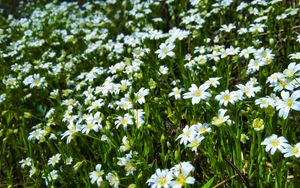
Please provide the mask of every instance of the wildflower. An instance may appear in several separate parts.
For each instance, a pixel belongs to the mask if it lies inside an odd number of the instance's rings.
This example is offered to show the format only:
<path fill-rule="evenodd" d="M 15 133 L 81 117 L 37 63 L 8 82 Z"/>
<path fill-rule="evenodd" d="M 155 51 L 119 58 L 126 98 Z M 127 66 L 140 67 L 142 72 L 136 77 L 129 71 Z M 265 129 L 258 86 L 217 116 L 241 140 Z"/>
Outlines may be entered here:
<path fill-rule="evenodd" d="M 81 131 L 83 132 L 81 133 L 89 134 L 90 131 L 93 130 L 98 133 L 99 129 L 102 129 L 102 127 L 101 123 L 102 119 L 100 116 L 100 112 L 96 112 L 94 115 L 90 115 L 85 118 L 86 124 L 85 123 Z"/>
<path fill-rule="evenodd" d="M 272 60 L 273 59 L 275 55 L 273 53 L 272 55 L 272 50 L 268 49 L 266 49 L 263 47 L 259 49 L 255 52 L 257 53 L 254 53 L 255 59 L 258 59 L 263 61 L 266 62 L 269 60 Z"/>
<path fill-rule="evenodd" d="M 120 147 L 120 151 L 124 152 L 125 151 L 129 150 L 130 148 L 130 144 L 126 136 L 125 135 L 122 139 L 122 141 L 123 145 L 121 146 Z"/>
<path fill-rule="evenodd" d="M 289 92 L 283 91 L 281 93 L 282 100 L 279 100 L 276 106 L 276 109 L 279 110 L 279 116 L 284 118 L 285 119 L 286 119 L 289 113 L 290 109 L 293 109 L 297 111 L 300 111 L 300 103 L 299 101 L 295 101 L 299 98 L 300 98 L 300 90 L 296 90 L 298 91 L 293 92 L 291 96 Z"/>
<path fill-rule="evenodd" d="M 170 187 L 172 179 L 173 179 L 172 174 L 167 169 L 161 170 L 162 169 L 157 169 L 155 173 L 147 180 L 147 184 L 153 188 L 159 188 L 163 187 L 165 188 Z"/>
<path fill-rule="evenodd" d="M 221 77 L 216 77 L 212 78 L 208 78 L 210 79 L 204 83 L 207 84 L 205 83 L 209 84 L 214 87 L 217 88 L 218 85 L 220 85 L 219 79 L 220 81 Z"/>
<path fill-rule="evenodd" d="M 260 108 L 268 108 L 266 107 L 270 106 L 274 107 L 275 105 L 275 104 L 274 100 L 270 97 L 263 97 L 255 100 L 255 104 L 260 106 Z"/>
<path fill-rule="evenodd" d="M 249 59 L 250 55 L 254 53 L 255 52 L 257 51 L 254 49 L 255 48 L 251 46 L 247 48 L 242 50 L 239 55 L 241 57 L 245 57 L 243 58 Z"/>
<path fill-rule="evenodd" d="M 133 109 L 132 108 L 131 112 L 133 115 L 134 120 L 135 120 L 134 122 L 137 126 L 139 129 L 144 123 L 144 117 L 145 111 L 144 113 L 143 109 L 137 109 L 139 110 Z"/>
<path fill-rule="evenodd" d="M 115 122 L 115 123 L 117 130 L 120 125 L 121 125 L 125 128 L 123 129 L 126 129 L 128 125 L 132 125 L 133 124 L 132 117 L 132 116 L 127 113 L 128 114 L 126 114 L 122 117 L 123 116 L 118 116 L 116 121 Z"/>
<path fill-rule="evenodd" d="M 69 129 L 62 134 L 62 138 L 60 139 L 65 139 L 63 138 L 67 137 L 67 139 L 66 143 L 68 144 L 70 143 L 72 139 L 74 134 L 78 132 L 78 129 L 74 126 L 73 122 L 69 122 L 71 123 L 66 127 Z"/>
<path fill-rule="evenodd" d="M 296 41 L 296 42 L 300 43 L 300 35 L 298 35 Z"/>
<path fill-rule="evenodd" d="M 43 140 L 45 138 L 46 132 L 45 130 L 41 129 L 37 129 L 32 132 L 30 132 L 28 139 L 29 140 Z"/>
<path fill-rule="evenodd" d="M 284 153 L 284 157 L 287 158 L 287 157 L 296 156 L 294 157 L 299 158 L 300 156 L 300 143 L 297 143 L 297 144 L 293 146 L 289 145 L 284 148 L 282 152 Z"/>
<path fill-rule="evenodd" d="M 195 134 L 195 130 L 186 125 L 184 129 L 183 130 L 182 129 L 183 133 L 179 135 L 176 139 L 176 140 L 180 139 L 180 144 L 182 144 L 187 145 L 189 138 L 193 136 Z"/>
<path fill-rule="evenodd" d="M 73 161 L 73 159 L 70 155 L 70 157 L 66 158 L 65 164 L 67 165 L 71 165 Z"/>
<path fill-rule="evenodd" d="M 173 87 L 171 94 L 170 92 L 168 96 L 170 97 L 174 96 L 176 100 L 181 98 L 181 91 L 184 89 L 180 89 L 176 87 L 174 89 Z"/>
<path fill-rule="evenodd" d="M 181 172 L 185 174 L 188 174 L 193 172 L 195 168 L 193 166 L 190 162 L 180 162 L 180 163 L 171 168 L 171 170 L 174 174 L 176 171 Z"/>
<path fill-rule="evenodd" d="M 32 165 L 32 159 L 29 157 L 25 158 L 27 159 L 22 159 L 19 163 L 21 164 L 21 168 L 24 168 L 26 166 L 31 167 Z"/>
<path fill-rule="evenodd" d="M 264 123 L 263 119 L 257 118 L 255 119 L 254 120 L 252 124 L 253 127 L 255 131 L 260 131 L 264 129 Z"/>
<path fill-rule="evenodd" d="M 290 59 L 295 59 L 299 60 L 300 58 L 300 52 L 295 53 L 291 54 L 289 56 Z"/>
<path fill-rule="evenodd" d="M 231 33 L 231 30 L 236 28 L 237 27 L 233 24 L 231 23 L 228 25 L 223 24 L 225 25 L 221 25 L 220 31 L 224 31 L 229 33 L 230 31 Z"/>
<path fill-rule="evenodd" d="M 210 85 L 206 83 L 203 83 L 199 88 L 194 84 L 192 84 L 192 85 L 189 89 L 190 92 L 184 93 L 183 98 L 186 99 L 192 98 L 192 104 L 198 104 L 201 100 L 205 100 L 209 98 L 212 95 L 208 92 L 206 92 Z"/>
<path fill-rule="evenodd" d="M 256 73 L 254 72 L 259 71 L 259 68 L 265 65 L 265 62 L 259 59 L 251 59 L 248 65 L 247 74 L 252 73 Z"/>
<path fill-rule="evenodd" d="M 144 97 L 149 94 L 149 89 L 147 89 L 141 88 L 135 95 L 136 99 L 137 97 L 137 101 L 140 105 L 141 104 L 145 103 L 145 98 Z"/>
<path fill-rule="evenodd" d="M 35 87 L 39 88 L 41 87 L 43 88 L 47 86 L 47 84 L 45 78 L 46 77 L 40 77 L 40 75 L 38 74 L 33 74 L 35 75 L 31 75 L 27 77 L 23 80 L 24 85 L 30 85 L 30 88 L 34 88 Z"/>
<path fill-rule="evenodd" d="M 125 155 L 125 157 L 118 157 L 118 160 L 117 165 L 122 166 L 124 166 L 125 167 L 126 175 L 127 176 L 131 174 L 132 176 L 135 170 L 136 172 L 136 168 L 135 168 L 133 163 L 131 161 L 132 155 L 132 151 L 130 151 L 130 153 Z"/>
<path fill-rule="evenodd" d="M 33 166 L 30 168 L 29 175 L 30 178 L 37 172 L 37 168 Z"/>
<path fill-rule="evenodd" d="M 57 179 L 58 177 L 58 171 L 56 170 L 52 170 L 48 175 L 47 177 L 43 176 L 42 178 L 46 179 L 45 180 L 45 184 L 48 185 L 49 183 L 50 182 L 51 182 Z"/>
<path fill-rule="evenodd" d="M 247 82 L 246 85 L 238 84 L 237 87 L 249 98 L 254 97 L 256 93 L 260 91 L 261 89 L 261 87 L 259 86 L 253 86 L 255 85 L 251 82 Z"/>
<path fill-rule="evenodd" d="M 227 90 L 220 93 L 220 94 L 215 97 L 215 99 L 219 101 L 220 105 L 224 104 L 226 107 L 230 101 L 231 105 L 232 103 L 233 105 L 235 100 L 233 95 L 232 94 L 234 93 L 230 93 L 229 90 Z"/>
<path fill-rule="evenodd" d="M 91 180 L 91 183 L 94 184 L 96 182 L 99 188 L 101 184 L 101 183 L 103 180 L 102 175 L 103 177 L 104 172 L 105 171 L 101 170 L 102 165 L 101 164 L 97 164 L 95 168 L 97 170 L 89 173 L 90 176 L 89 176 Z"/>
<path fill-rule="evenodd" d="M 191 129 L 195 130 L 198 134 L 203 134 L 207 132 L 211 132 L 210 124 L 208 123 L 200 124 L 202 123 L 198 123 L 193 125 L 192 124 Z"/>
<path fill-rule="evenodd" d="M 217 117 L 213 117 L 212 122 L 213 125 L 220 126 L 225 123 L 225 122 L 229 120 L 229 116 L 225 116 L 225 113 L 228 111 L 224 109 L 219 109 L 218 114 L 218 116 Z"/>
<path fill-rule="evenodd" d="M 172 184 L 172 187 L 175 188 L 180 188 L 188 184 L 194 184 L 195 182 L 195 178 L 191 177 L 189 173 L 184 173 L 184 170 L 183 172 L 177 171 L 175 171 L 174 174 L 174 180 Z"/>
<path fill-rule="evenodd" d="M 165 75 L 167 74 L 169 70 L 168 71 L 168 67 L 164 66 L 160 66 L 159 69 L 160 74 Z"/>
<path fill-rule="evenodd" d="M 161 43 L 159 47 L 161 49 L 159 49 L 154 53 L 158 54 L 158 58 L 163 59 L 167 56 L 174 57 L 175 55 L 176 54 L 172 51 L 175 47 L 175 45 L 171 43 L 167 44 L 165 43 Z"/>
<path fill-rule="evenodd" d="M 50 158 L 49 157 L 48 164 L 48 165 L 55 166 L 55 164 L 59 163 L 59 162 L 61 158 L 61 154 L 57 154 L 55 155 Z"/>
<path fill-rule="evenodd" d="M 197 149 L 204 138 L 205 137 L 201 135 L 197 135 L 193 134 L 195 135 L 191 135 L 188 139 L 189 144 L 187 145 L 190 149 L 191 148 L 192 151 L 197 152 Z"/>
<path fill-rule="evenodd" d="M 294 78 L 295 76 L 299 76 L 300 74 L 299 72 L 300 68 L 300 64 L 296 64 L 294 61 L 292 64 L 291 62 L 288 66 L 288 68 L 283 71 L 283 75 L 284 75 L 289 78 Z"/>
<path fill-rule="evenodd" d="M 264 24 L 257 23 L 253 24 L 250 24 L 250 26 L 249 31 L 253 33 L 257 33 L 255 32 L 259 33 L 264 32 L 264 28 L 267 26 Z"/>
<path fill-rule="evenodd" d="M 106 177 L 106 180 L 108 180 L 110 184 L 110 186 L 112 186 L 114 188 L 118 188 L 118 187 L 120 183 L 119 177 L 118 176 L 116 172 L 109 172 Z"/>
<path fill-rule="evenodd" d="M 240 140 L 244 145 L 248 139 L 249 141 L 249 137 L 245 134 L 241 134 L 240 139 Z"/>
<path fill-rule="evenodd" d="M 6 94 L 4 93 L 0 95 L 0 104 L 4 102 L 6 99 Z"/>
<path fill-rule="evenodd" d="M 270 151 L 272 155 L 274 154 L 277 149 L 281 152 L 282 152 L 286 151 L 283 149 L 286 147 L 288 147 L 288 143 L 286 142 L 288 142 L 285 138 L 281 136 L 282 137 L 278 137 L 278 136 L 274 134 L 271 136 L 266 138 L 261 144 L 262 145 L 266 145 L 265 151 L 268 152 Z"/>

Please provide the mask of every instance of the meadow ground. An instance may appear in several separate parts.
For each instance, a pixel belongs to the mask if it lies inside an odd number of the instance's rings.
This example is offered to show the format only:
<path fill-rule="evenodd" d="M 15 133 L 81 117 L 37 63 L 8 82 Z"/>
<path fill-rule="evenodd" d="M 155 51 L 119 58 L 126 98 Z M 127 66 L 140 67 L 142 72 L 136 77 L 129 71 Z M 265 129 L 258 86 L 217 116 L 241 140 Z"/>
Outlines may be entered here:
<path fill-rule="evenodd" d="M 45 0 L 28 2 L 20 3 L 16 13 L 0 10 L 0 187 L 138 187 L 215 187 L 299 187 L 300 179 L 300 115 L 300 25 L 299 0 L 255 0 L 251 1 L 229 0 L 123 0 L 94 1 L 83 3 Z"/>

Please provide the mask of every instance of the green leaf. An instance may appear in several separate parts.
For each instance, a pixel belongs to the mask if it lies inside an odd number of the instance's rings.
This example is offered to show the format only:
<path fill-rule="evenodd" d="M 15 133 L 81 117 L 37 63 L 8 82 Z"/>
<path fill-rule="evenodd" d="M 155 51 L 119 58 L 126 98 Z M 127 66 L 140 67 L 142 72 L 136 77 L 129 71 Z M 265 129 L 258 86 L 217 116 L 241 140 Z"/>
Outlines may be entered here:
<path fill-rule="evenodd" d="M 214 177 L 212 177 L 206 184 L 201 187 L 203 188 L 209 188 L 214 181 Z"/>

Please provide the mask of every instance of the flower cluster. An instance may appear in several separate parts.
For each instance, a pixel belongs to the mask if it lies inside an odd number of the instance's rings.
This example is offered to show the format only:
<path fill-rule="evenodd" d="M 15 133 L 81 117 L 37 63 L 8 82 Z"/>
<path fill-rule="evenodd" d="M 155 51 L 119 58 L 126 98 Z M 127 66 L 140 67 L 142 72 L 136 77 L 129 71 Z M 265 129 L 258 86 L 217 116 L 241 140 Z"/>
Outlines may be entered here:
<path fill-rule="evenodd" d="M 154 188 L 163 187 L 171 187 L 180 188 L 185 186 L 189 184 L 194 184 L 196 179 L 192 177 L 191 174 L 194 170 L 194 167 L 189 163 L 191 162 L 182 162 L 169 169 L 157 169 L 155 173 L 148 179 L 147 183 L 150 187 Z"/>

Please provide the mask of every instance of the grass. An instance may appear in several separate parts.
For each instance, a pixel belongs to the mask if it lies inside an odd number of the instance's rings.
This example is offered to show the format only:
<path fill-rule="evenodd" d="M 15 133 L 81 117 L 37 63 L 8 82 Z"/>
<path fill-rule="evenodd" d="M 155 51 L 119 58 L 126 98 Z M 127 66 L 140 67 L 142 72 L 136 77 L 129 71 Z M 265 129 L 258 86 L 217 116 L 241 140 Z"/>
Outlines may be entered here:
<path fill-rule="evenodd" d="M 168 186 L 189 187 L 297 187 L 300 177 L 299 164 L 300 148 L 298 120 L 299 116 L 300 34 L 299 2 L 295 1 L 248 1 L 182 1 L 178 0 L 160 1 L 111 1 L 90 3 L 31 1 L 19 5 L 18 14 L 9 15 L 3 10 L 0 19 L 0 113 L 0 187 L 22 186 L 27 187 L 130 187 Z"/>

